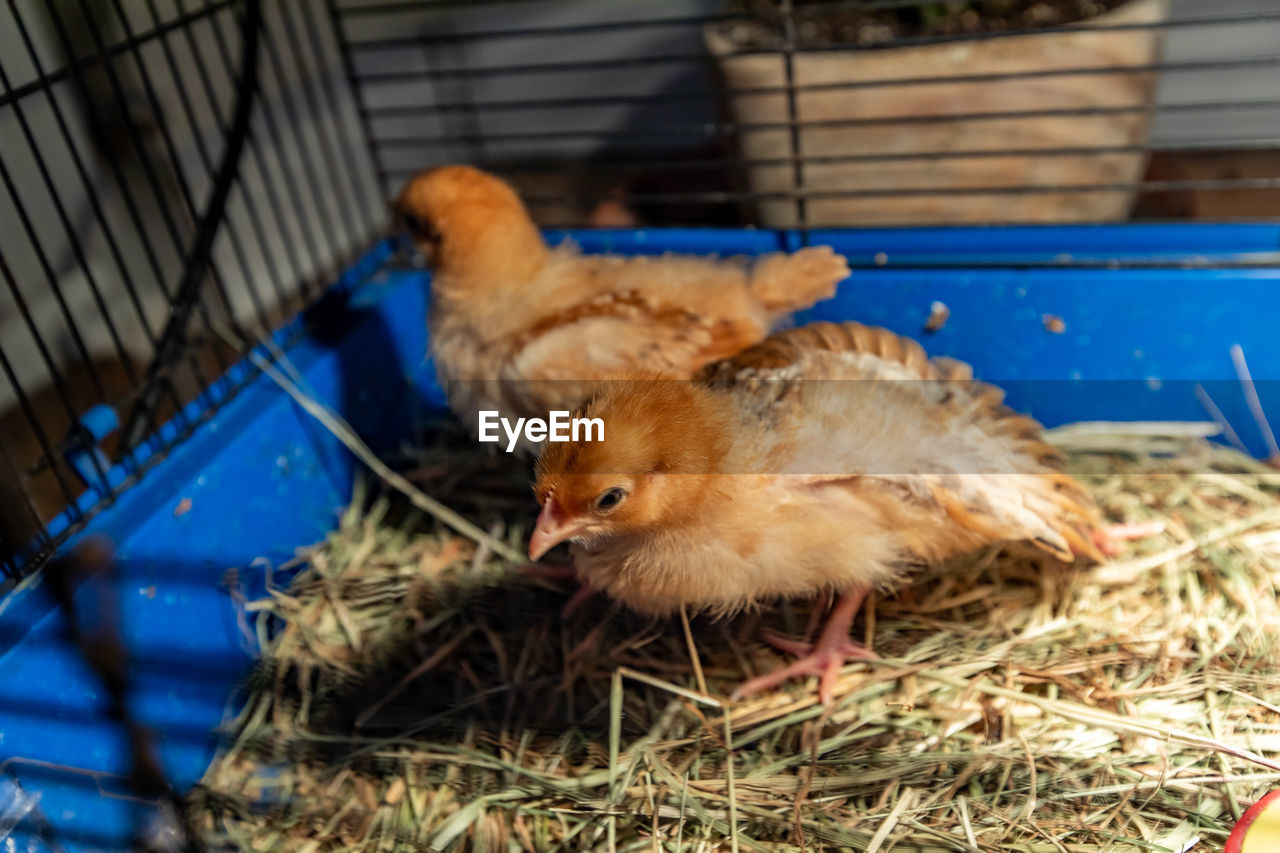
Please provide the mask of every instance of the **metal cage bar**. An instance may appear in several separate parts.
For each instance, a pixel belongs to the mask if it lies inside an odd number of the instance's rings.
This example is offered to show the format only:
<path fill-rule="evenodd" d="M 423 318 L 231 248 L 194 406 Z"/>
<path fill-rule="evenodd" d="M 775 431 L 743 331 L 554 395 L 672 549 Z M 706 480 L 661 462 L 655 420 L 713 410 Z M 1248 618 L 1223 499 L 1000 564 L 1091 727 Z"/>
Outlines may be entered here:
<path fill-rule="evenodd" d="M 1273 150 L 1280 128 L 1244 132 L 1280 113 L 1280 91 L 1130 103 L 1012 105 L 1006 110 L 957 109 L 923 114 L 820 116 L 803 99 L 882 90 L 895 92 L 957 85 L 1008 86 L 1037 81 L 1141 79 L 1266 79 L 1280 61 L 1274 50 L 1176 51 L 1149 61 L 1113 62 L 941 75 L 922 73 L 819 80 L 796 75 L 796 56 L 848 51 L 847 44 L 807 44 L 795 28 L 800 7 L 787 0 L 749 4 L 667 3 L 644 8 L 570 14 L 555 0 L 402 3 L 331 0 L 330 13 L 335 18 L 384 191 L 426 165 L 470 154 L 476 164 L 503 173 L 590 172 L 576 198 L 587 208 L 604 198 L 606 179 L 625 180 L 624 172 L 686 171 L 720 175 L 733 191 L 608 194 L 626 204 L 675 208 L 698 203 L 755 203 L 781 195 L 745 191 L 752 171 L 777 167 L 789 171 L 797 225 L 806 223 L 811 167 L 902 162 L 936 163 L 1015 156 L 1041 159 Z M 1126 143 L 1019 145 L 1007 152 L 970 145 L 927 152 L 905 150 L 819 151 L 806 143 L 812 134 L 830 130 L 895 130 L 906 127 L 1062 119 L 1136 118 L 1150 114 L 1155 122 L 1187 124 L 1194 132 Z M 1184 4 L 1173 15 L 1152 19 L 1049 24 L 1019 31 L 1018 37 L 1046 38 L 1078 32 L 1194 39 L 1259 27 L 1280 28 L 1280 11 L 1231 0 L 1211 8 Z M 704 46 L 691 44 L 703 28 L 759 20 L 765 7 L 776 23 L 771 44 L 739 46 L 718 58 L 777 57 L 784 70 L 778 84 L 736 85 L 700 71 L 712 60 Z M 1156 175 L 1141 181 L 1092 181 L 1095 190 L 1145 194 L 1231 190 L 1255 194 L 1275 189 L 1268 176 L 1214 177 L 1190 174 L 1173 180 Z M 976 44 L 1010 36 L 1009 32 L 981 31 L 899 35 L 890 47 L 872 46 L 872 52 Z M 714 105 L 772 96 L 786 100 L 782 121 L 719 116 Z M 922 6 L 925 0 L 833 0 L 802 5 L 807 21 L 822 13 L 862 9 L 892 10 Z M 760 157 L 728 150 L 773 129 L 789 136 L 789 156 Z M 610 111 L 630 110 L 654 119 L 642 126 L 620 128 L 600 118 Z M 609 51 L 602 40 L 661 33 L 643 49 Z M 688 74 L 690 85 L 653 88 L 631 85 L 634 80 L 672 74 Z M 1033 195 L 1059 192 L 1060 183 L 1028 184 L 991 193 Z M 1234 122 L 1239 129 L 1193 125 L 1190 117 L 1212 114 Z M 449 100 L 440 85 L 464 82 L 478 94 Z M 562 193 L 540 202 L 535 193 L 530 203 L 547 215 L 565 199 Z M 720 157 L 681 157 L 712 144 L 727 149 Z M 472 117 L 462 129 L 445 121 L 451 113 Z M 571 227 L 583 220 L 550 217 L 548 223 Z M 708 118 L 690 123 L 680 117 L 698 109 Z M 849 187 L 849 199 L 864 198 L 865 189 Z M 686 225 L 674 215 L 656 224 Z M 907 198 L 924 189 L 905 187 Z M 965 196 L 963 186 L 946 191 Z"/>
<path fill-rule="evenodd" d="M 38 525 L 35 542 L 0 542 L 0 590 L 42 563 L 62 542 L 142 476 L 198 425 L 184 418 L 184 407 L 196 398 L 227 400 L 229 387 L 208 398 L 205 393 L 241 354 L 219 337 L 225 329 L 252 328 L 255 335 L 274 328 L 313 298 L 317 287 L 368 247 L 380 229 L 381 190 L 342 59 L 345 45 L 328 17 L 312 15 L 305 5 L 270 8 L 259 29 L 256 73 L 244 60 L 248 0 L 77 0 L 33 6 L 5 0 L 0 18 L 15 47 L 0 58 L 0 312 L 0 477 L 21 487 L 25 511 Z M 241 155 L 231 147 L 238 93 L 252 92 Z M 185 276 L 196 283 L 187 308 L 180 284 Z M 147 437 L 162 419 L 174 419 L 173 429 Z M 219 187 L 221 168 L 230 158 L 230 182 Z M 208 215 L 219 194 L 221 213 Z"/>

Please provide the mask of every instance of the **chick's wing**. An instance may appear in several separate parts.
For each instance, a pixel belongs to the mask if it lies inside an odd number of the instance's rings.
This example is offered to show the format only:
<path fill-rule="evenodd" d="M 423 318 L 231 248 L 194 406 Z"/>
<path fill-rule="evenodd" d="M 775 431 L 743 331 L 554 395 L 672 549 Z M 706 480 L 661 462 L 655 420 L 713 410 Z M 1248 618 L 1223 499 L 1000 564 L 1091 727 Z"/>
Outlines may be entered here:
<path fill-rule="evenodd" d="M 783 476 L 786 488 L 804 490 L 851 489 L 887 492 L 932 511 L 940 522 L 950 522 L 969 539 L 981 541 L 1027 540 L 1065 560 L 1072 560 L 1072 550 L 1097 556 L 1093 546 L 1080 530 L 1096 518 L 1089 498 L 1073 479 L 1059 470 L 1057 451 L 1041 440 L 1039 424 L 1004 407 L 1002 391 L 973 380 L 970 367 L 956 361 L 928 358 L 919 344 L 888 331 L 850 323 L 818 323 L 778 334 L 732 358 L 707 366 L 699 378 L 734 395 L 744 418 L 764 419 L 771 427 L 744 466 Z"/>
<path fill-rule="evenodd" d="M 707 362 L 738 351 L 759 337 L 758 324 L 751 318 L 736 319 L 703 315 L 673 302 L 663 302 L 635 291 L 606 293 L 542 319 L 514 338 L 511 358 L 504 373 L 509 377 L 533 380 L 564 380 L 647 372 L 686 377 Z"/>

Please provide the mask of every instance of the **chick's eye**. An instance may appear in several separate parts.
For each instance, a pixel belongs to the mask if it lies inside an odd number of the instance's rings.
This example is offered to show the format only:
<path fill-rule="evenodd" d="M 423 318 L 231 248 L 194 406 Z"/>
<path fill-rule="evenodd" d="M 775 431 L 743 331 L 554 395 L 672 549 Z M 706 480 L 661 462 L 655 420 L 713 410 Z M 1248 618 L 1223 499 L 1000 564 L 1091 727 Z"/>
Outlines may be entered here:
<path fill-rule="evenodd" d="M 594 502 L 595 508 L 599 511 L 607 512 L 615 508 L 624 500 L 627 495 L 626 490 L 619 487 L 615 487 L 607 490 L 598 495 Z"/>

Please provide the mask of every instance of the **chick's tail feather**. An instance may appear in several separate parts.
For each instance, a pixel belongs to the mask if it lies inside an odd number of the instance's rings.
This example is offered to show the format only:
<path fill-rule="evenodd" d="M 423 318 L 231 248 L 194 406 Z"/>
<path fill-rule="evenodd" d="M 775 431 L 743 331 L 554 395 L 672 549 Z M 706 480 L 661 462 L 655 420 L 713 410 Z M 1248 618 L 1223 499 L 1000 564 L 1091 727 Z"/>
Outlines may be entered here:
<path fill-rule="evenodd" d="M 785 314 L 811 306 L 815 303 L 833 297 L 838 284 L 851 273 L 846 259 L 827 246 L 806 247 L 792 254 L 775 253 L 761 257 L 751 269 L 749 287 L 766 311 L 775 315 Z"/>

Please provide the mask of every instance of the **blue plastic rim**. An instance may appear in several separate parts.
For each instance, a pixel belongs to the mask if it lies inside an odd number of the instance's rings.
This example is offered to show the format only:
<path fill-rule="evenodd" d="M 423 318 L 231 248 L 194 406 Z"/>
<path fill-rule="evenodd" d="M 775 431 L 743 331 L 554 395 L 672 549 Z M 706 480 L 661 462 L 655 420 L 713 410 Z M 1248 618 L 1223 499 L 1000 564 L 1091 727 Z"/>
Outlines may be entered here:
<path fill-rule="evenodd" d="M 834 298 L 796 319 L 857 320 L 918 338 L 930 353 L 971 362 L 978 376 L 1005 386 L 1010 404 L 1054 425 L 1075 420 L 1205 420 L 1193 386 L 1202 382 L 1256 453 L 1264 452 L 1235 381 L 1229 348 L 1242 345 L 1268 411 L 1280 411 L 1280 337 L 1272 329 L 1280 308 L 1280 225 L 1198 225 L 908 229 L 810 232 L 809 242 L 829 244 L 848 256 L 855 270 Z M 331 530 L 350 495 L 355 463 L 346 450 L 266 378 L 239 364 L 188 408 L 183 422 L 199 425 L 163 460 L 153 443 L 139 450 L 130 464 L 151 469 L 69 542 L 100 532 L 117 543 L 116 589 L 136 680 L 137 715 L 159 733 L 162 762 L 176 785 L 185 789 L 201 778 L 215 751 L 215 731 L 235 706 L 235 687 L 253 662 L 253 648 L 240 631 L 223 574 L 236 567 L 251 596 L 261 591 L 265 564 L 278 565 Z M 128 767 L 119 730 L 103 720 L 101 690 L 63 638 L 38 574 L 0 601 L 0 780 L 0 816 L 10 804 L 30 805 L 24 828 L 51 827 L 64 850 L 126 849 L 136 806 L 109 794 L 125 790 L 115 775 Z M 409 437 L 416 416 L 443 404 L 426 351 L 427 274 L 390 268 L 391 245 L 383 242 L 343 277 L 326 298 L 325 334 L 312 334 L 300 318 L 277 333 L 317 399 L 341 412 L 375 450 L 390 449 Z M 800 246 L 803 236 L 789 231 L 666 230 L 553 232 L 552 241 L 570 237 L 587 252 L 755 254 Z M 951 318 L 933 335 L 921 332 L 935 300 L 948 306 Z M 98 594 L 90 585 L 80 591 L 83 606 L 92 607 Z M 76 516 L 69 513 L 51 526 L 56 534 Z M 108 471 L 108 482 L 122 482 L 126 468 Z M 177 421 L 160 428 L 160 436 L 176 435 Z M 1061 318 L 1061 332 L 1050 328 L 1045 315 Z M 84 508 L 98 499 L 91 491 L 79 500 Z"/>

